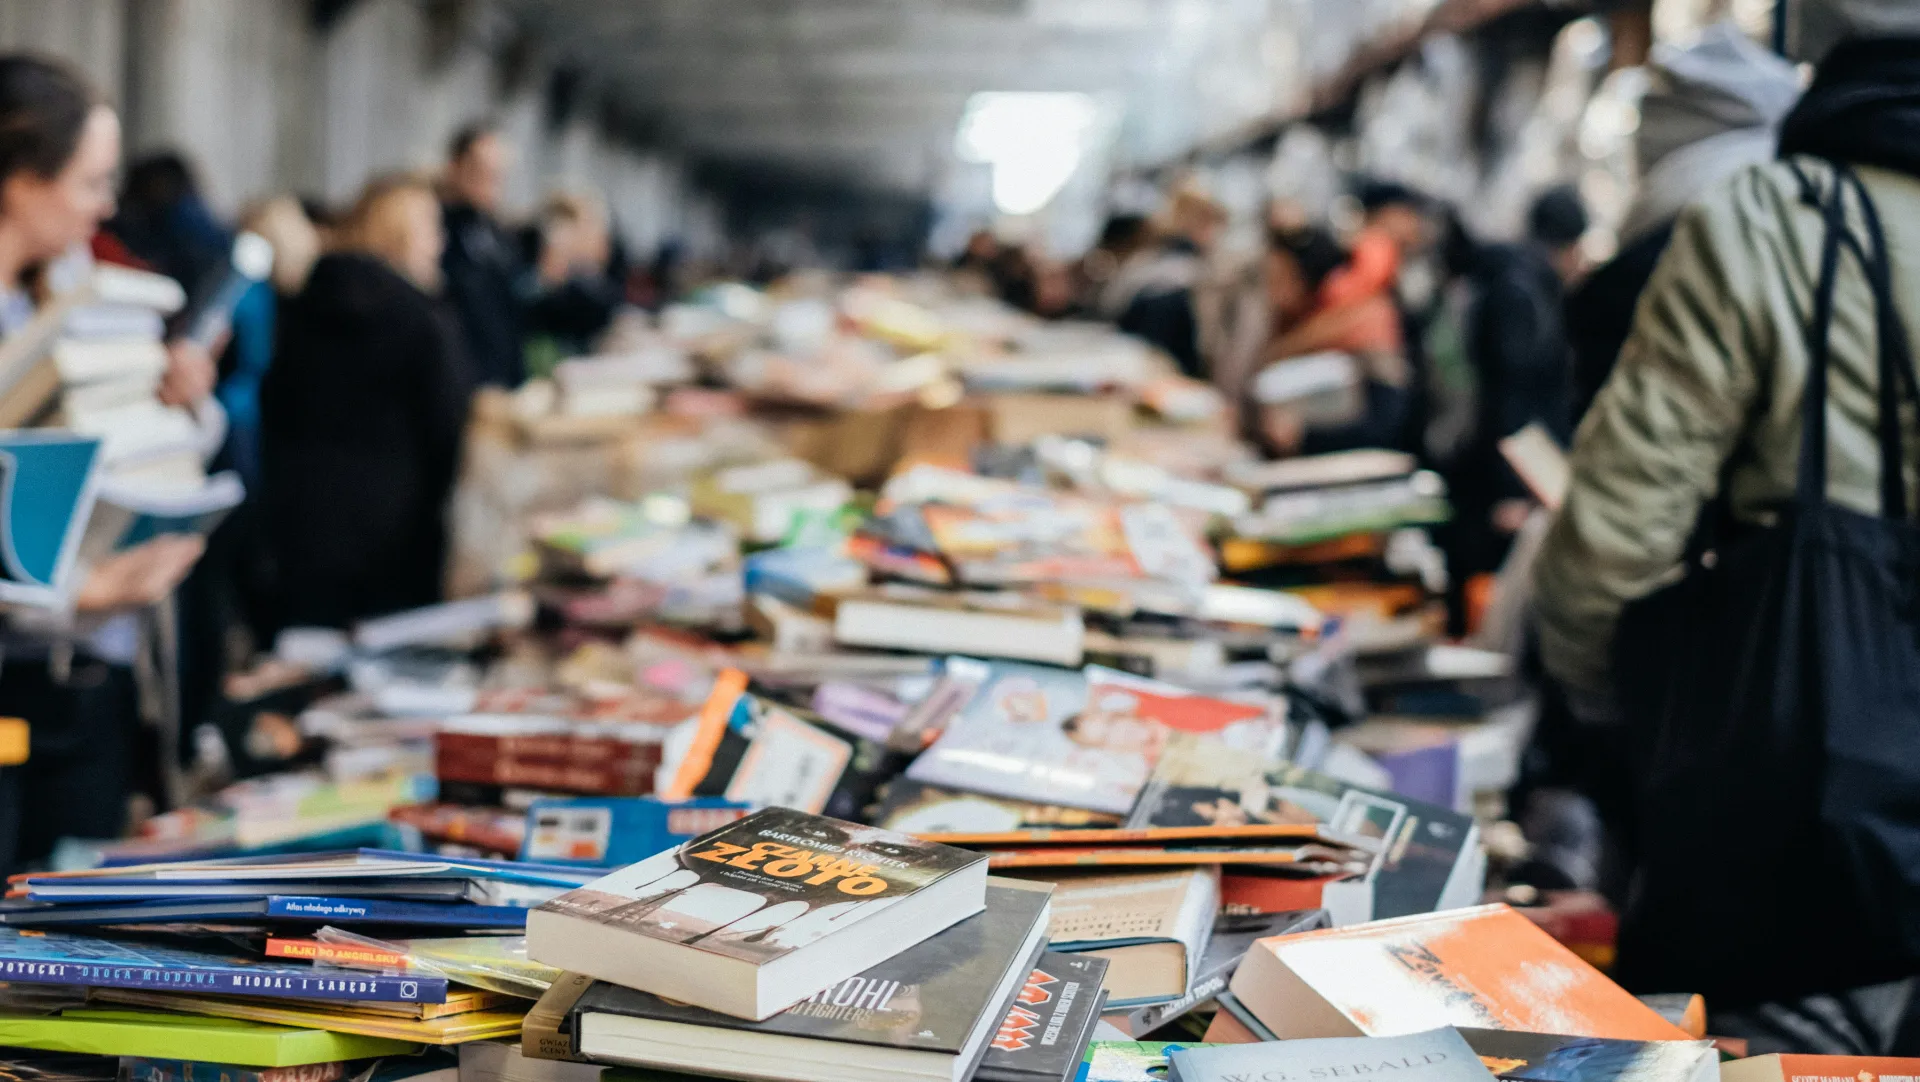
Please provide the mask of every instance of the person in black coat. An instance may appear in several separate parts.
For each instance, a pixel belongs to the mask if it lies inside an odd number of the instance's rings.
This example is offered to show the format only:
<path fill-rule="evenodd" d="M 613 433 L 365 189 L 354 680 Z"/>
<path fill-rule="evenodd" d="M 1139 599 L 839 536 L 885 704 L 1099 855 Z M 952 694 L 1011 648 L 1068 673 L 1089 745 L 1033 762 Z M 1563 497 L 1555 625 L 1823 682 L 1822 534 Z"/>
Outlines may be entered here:
<path fill-rule="evenodd" d="M 457 133 L 450 145 L 443 183 L 445 244 L 441 263 L 447 299 L 456 312 L 477 383 L 513 389 L 525 380 L 526 311 L 520 284 L 526 272 L 519 245 L 497 220 L 510 151 L 501 134 L 484 124 L 474 124 Z"/>
<path fill-rule="evenodd" d="M 281 594 L 281 626 L 345 626 L 357 620 L 439 601 L 447 552 L 446 515 L 471 393 L 456 327 L 428 291 L 437 283 L 442 238 L 438 206 L 430 185 L 414 179 L 393 179 L 372 184 L 343 227 L 341 249 L 319 260 L 304 291 L 287 305 L 281 321 L 280 350 L 262 391 L 266 512 Z"/>

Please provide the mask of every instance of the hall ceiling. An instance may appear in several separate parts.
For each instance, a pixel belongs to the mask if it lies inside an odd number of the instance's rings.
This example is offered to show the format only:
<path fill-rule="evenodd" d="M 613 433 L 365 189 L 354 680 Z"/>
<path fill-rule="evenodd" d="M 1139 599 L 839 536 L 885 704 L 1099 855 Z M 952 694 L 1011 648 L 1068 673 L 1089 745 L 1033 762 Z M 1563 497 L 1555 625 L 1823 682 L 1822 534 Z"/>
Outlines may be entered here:
<path fill-rule="evenodd" d="M 1297 82 L 1327 61 L 1299 49 L 1307 37 L 1320 55 L 1372 24 L 1420 17 L 1435 0 L 507 0 L 551 45 L 582 65 L 600 92 L 667 142 L 707 160 L 796 172 L 902 191 L 926 191 L 938 184 L 952 158 L 954 132 L 970 95 L 979 91 L 1079 91 L 1102 95 L 1122 117 L 1118 155 L 1137 162 L 1173 155 L 1206 137 L 1276 109 Z"/>

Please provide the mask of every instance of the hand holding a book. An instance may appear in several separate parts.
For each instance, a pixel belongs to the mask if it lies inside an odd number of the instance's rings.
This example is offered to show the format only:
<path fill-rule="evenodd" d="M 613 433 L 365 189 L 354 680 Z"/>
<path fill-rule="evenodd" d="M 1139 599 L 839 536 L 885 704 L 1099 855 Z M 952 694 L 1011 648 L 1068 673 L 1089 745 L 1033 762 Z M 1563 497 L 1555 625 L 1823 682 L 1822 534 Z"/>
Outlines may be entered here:
<path fill-rule="evenodd" d="M 167 406 L 192 407 L 212 394 L 217 375 L 217 365 L 208 349 L 188 339 L 176 339 L 167 343 L 168 365 L 158 389 L 158 398 Z"/>
<path fill-rule="evenodd" d="M 204 550 L 204 539 L 196 535 L 171 535 L 160 537 L 115 555 L 92 568 L 76 598 L 76 609 L 80 614 L 98 615 L 133 609 L 157 603 L 169 596 L 188 574 Z"/>
<path fill-rule="evenodd" d="M 1285 405 L 1263 407 L 1260 412 L 1260 430 L 1269 450 L 1277 456 L 1288 457 L 1298 453 L 1303 445 L 1306 431 L 1305 419 L 1299 410 Z"/>

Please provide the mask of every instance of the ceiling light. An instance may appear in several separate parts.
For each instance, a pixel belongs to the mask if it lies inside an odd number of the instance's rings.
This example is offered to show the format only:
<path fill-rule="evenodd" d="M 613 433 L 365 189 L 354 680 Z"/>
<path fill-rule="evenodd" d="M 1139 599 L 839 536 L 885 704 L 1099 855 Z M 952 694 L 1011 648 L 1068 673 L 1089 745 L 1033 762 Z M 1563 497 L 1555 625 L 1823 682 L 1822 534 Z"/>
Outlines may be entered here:
<path fill-rule="evenodd" d="M 1032 214 L 1044 208 L 1065 186 L 1078 168 L 1099 111 L 1091 95 L 1077 93 L 1031 92 L 982 92 L 971 96 L 956 137 L 956 151 L 963 160 L 991 165 L 993 172 L 993 199 L 1001 212 L 1012 215 Z"/>

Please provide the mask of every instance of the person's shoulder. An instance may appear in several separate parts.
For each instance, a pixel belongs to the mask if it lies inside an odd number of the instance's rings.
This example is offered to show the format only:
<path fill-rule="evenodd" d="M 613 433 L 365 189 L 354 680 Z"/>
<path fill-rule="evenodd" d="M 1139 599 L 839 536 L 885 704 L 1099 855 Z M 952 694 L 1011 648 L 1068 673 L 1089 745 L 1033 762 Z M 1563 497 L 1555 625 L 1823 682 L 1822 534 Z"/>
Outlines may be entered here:
<path fill-rule="evenodd" d="M 1750 243 L 1762 240 L 1768 236 L 1806 228 L 1821 229 L 1821 202 L 1834 183 L 1835 171 L 1831 164 L 1818 159 L 1797 157 L 1757 163 L 1741 168 L 1705 190 L 1680 215 L 1675 227 L 1678 235 L 1707 233 Z"/>

